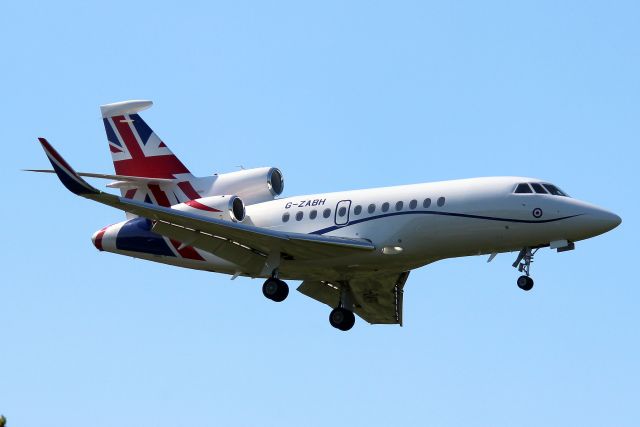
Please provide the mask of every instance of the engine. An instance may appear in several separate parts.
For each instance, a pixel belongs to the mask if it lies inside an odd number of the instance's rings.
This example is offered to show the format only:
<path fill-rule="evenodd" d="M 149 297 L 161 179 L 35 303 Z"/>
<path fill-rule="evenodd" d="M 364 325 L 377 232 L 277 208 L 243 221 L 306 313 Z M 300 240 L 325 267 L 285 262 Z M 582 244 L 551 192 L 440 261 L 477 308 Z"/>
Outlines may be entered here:
<path fill-rule="evenodd" d="M 216 175 L 212 185 L 208 192 L 211 194 L 234 194 L 241 198 L 247 204 L 254 204 L 272 200 L 283 192 L 284 186 L 284 179 L 282 173 L 279 169 L 272 167 L 263 167 Z"/>
<path fill-rule="evenodd" d="M 236 222 L 242 222 L 245 217 L 245 206 L 242 200 L 237 195 L 222 195 L 218 196 L 210 196 L 192 200 L 172 206 L 175 209 L 208 217 Z"/>

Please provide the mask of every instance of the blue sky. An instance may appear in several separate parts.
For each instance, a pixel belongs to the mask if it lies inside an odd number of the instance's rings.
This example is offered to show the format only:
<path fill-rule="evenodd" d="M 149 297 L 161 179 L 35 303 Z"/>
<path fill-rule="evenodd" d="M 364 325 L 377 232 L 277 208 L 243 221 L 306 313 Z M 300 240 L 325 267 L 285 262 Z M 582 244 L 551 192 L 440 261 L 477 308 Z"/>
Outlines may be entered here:
<path fill-rule="evenodd" d="M 636 186 L 640 105 L 640 11 L 637 2 L 184 2 L 167 6 L 156 2 L 21 2 L 3 4 L 0 19 L 2 100 L 0 138 L 6 150 L 0 168 L 4 184 L 3 279 L 0 283 L 0 410 L 13 426 L 101 426 L 324 425 L 337 422 L 352 425 L 515 426 L 638 426 L 640 340 L 636 264 L 638 225 Z M 70 195 L 53 177 L 20 172 L 20 168 L 49 166 L 35 139 L 45 135 L 78 170 L 110 173 L 112 168 L 98 109 L 99 104 L 140 97 L 156 102 L 143 116 L 191 170 L 200 175 L 236 170 L 236 166 L 277 166 L 285 172 L 287 195 L 491 175 L 526 175 L 553 181 L 573 196 L 606 207 L 622 216 L 624 224 L 609 234 L 579 244 L 573 253 L 540 252 L 532 269 L 537 285 L 528 295 L 515 287 L 514 254 L 501 254 L 489 265 L 484 257 L 447 260 L 413 272 L 405 289 L 405 327 L 370 326 L 359 320 L 351 333 L 341 333 L 328 326 L 328 308 L 295 292 L 281 305 L 263 299 L 260 282 L 174 268 L 95 251 L 89 239 L 94 230 L 122 219 L 121 213 Z"/>

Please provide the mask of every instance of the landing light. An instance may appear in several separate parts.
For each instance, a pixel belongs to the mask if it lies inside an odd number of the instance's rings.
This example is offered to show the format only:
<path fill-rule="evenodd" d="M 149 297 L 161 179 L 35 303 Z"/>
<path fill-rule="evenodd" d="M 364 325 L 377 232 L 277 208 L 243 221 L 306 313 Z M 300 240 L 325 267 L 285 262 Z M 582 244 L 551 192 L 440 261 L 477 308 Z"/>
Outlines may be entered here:
<path fill-rule="evenodd" d="M 382 253 L 386 255 L 392 255 L 401 253 L 403 250 L 403 248 L 399 246 L 386 246 L 382 248 Z"/>

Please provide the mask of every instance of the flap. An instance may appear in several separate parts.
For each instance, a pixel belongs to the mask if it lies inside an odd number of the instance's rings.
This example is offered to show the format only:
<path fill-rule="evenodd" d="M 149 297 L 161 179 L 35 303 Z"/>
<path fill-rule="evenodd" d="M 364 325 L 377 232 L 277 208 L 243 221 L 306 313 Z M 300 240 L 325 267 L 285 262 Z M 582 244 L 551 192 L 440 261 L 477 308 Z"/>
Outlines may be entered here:
<path fill-rule="evenodd" d="M 400 273 L 382 273 L 363 276 L 350 279 L 348 283 L 354 303 L 353 312 L 371 324 L 398 324 L 402 327 L 403 289 L 410 272 Z M 305 281 L 297 288 L 300 292 L 333 308 L 337 307 L 340 300 L 340 284 L 326 281 Z"/>

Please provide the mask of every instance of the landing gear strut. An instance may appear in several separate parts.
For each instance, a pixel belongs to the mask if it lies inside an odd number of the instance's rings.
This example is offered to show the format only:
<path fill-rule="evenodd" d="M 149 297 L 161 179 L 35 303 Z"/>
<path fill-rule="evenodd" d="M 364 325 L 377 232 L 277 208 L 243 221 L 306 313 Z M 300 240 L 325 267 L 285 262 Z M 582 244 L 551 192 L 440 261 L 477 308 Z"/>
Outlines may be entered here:
<path fill-rule="evenodd" d="M 289 289 L 288 285 L 277 277 L 277 271 L 274 271 L 271 277 L 266 280 L 263 285 L 262 289 L 263 295 L 267 298 L 272 300 L 276 302 L 280 302 L 284 301 L 287 297 L 289 293 Z"/>
<path fill-rule="evenodd" d="M 338 306 L 331 311 L 329 318 L 330 323 L 333 327 L 343 331 L 349 330 L 354 326 L 355 320 L 355 316 L 352 310 L 349 309 L 354 306 L 353 305 L 351 298 L 350 290 L 347 283 L 342 283 L 340 291 L 340 300 Z"/>
<path fill-rule="evenodd" d="M 517 286 L 521 289 L 525 291 L 529 291 L 533 288 L 534 284 L 533 280 L 530 276 L 530 268 L 533 261 L 534 256 L 538 249 L 538 248 L 532 250 L 530 247 L 524 247 L 520 252 L 516 260 L 513 264 L 513 267 L 518 268 L 519 272 L 525 273 L 517 279 Z"/>

